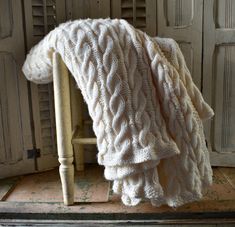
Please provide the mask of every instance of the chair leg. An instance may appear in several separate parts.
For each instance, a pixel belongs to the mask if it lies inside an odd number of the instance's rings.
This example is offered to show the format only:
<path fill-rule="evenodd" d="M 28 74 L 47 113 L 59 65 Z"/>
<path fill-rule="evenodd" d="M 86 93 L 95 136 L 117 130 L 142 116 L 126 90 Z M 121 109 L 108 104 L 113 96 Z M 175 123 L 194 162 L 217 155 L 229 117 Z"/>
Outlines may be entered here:
<path fill-rule="evenodd" d="M 82 96 L 80 90 L 77 89 L 75 80 L 71 77 L 70 78 L 70 92 L 71 110 L 72 122 L 72 126 L 74 130 L 79 130 L 82 135 L 83 133 L 83 106 L 84 104 Z M 74 152 L 74 158 L 75 158 L 74 162 L 76 171 L 84 171 L 84 152 L 83 145 L 79 144 L 73 144 Z"/>
<path fill-rule="evenodd" d="M 83 145 L 78 144 L 74 144 L 74 149 L 75 163 L 75 167 L 77 171 L 84 171 L 84 152 Z"/>
<path fill-rule="evenodd" d="M 72 137 L 71 114 L 70 98 L 69 85 L 69 78 L 68 71 L 59 54 L 54 52 L 53 57 L 53 68 L 54 90 L 55 112 L 56 123 L 57 143 L 58 155 L 60 164 L 60 168 L 59 168 L 63 194 L 64 204 L 67 205 L 72 205 L 74 202 L 74 179 L 73 150 L 71 141 Z"/>
<path fill-rule="evenodd" d="M 74 202 L 74 167 L 72 163 L 73 157 L 61 158 L 59 156 L 60 168 L 59 166 L 60 177 L 62 185 L 63 198 L 65 206 L 66 205 L 72 205 Z"/>

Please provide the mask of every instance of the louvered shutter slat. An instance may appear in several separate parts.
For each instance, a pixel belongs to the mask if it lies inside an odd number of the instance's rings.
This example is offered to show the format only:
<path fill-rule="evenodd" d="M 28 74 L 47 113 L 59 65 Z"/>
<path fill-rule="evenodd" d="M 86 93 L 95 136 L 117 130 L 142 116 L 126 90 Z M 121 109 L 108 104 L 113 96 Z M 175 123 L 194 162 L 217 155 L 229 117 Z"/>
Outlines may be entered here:
<path fill-rule="evenodd" d="M 133 12 L 132 8 L 126 8 L 122 9 L 122 18 L 133 18 Z"/>
<path fill-rule="evenodd" d="M 146 6 L 146 0 L 137 0 L 136 3 L 137 8 L 138 7 L 142 7 L 145 8 Z"/>
<path fill-rule="evenodd" d="M 133 24 L 136 28 L 144 29 L 146 26 L 146 1 L 144 0 L 139 1 L 127 0 L 122 0 L 121 3 L 121 18 L 126 19 L 129 23 Z"/>

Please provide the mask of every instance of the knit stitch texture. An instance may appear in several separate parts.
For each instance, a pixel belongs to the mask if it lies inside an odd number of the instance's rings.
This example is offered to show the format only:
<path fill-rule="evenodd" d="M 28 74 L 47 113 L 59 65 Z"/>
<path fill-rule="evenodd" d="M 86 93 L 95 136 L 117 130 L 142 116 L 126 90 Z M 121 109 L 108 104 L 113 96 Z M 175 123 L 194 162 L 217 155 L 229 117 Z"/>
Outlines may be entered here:
<path fill-rule="evenodd" d="M 203 131 L 202 120 L 210 119 L 213 115 L 213 111 L 203 99 L 202 95 L 193 82 L 183 56 L 176 42 L 171 39 L 153 38 L 133 27 L 124 20 L 114 19 L 87 19 L 67 22 L 60 25 L 52 31 L 32 49 L 28 55 L 23 67 L 23 72 L 28 79 L 36 83 L 47 83 L 53 81 L 52 70 L 52 52 L 58 52 L 71 73 L 75 79 L 88 106 L 89 113 L 93 121 L 93 129 L 97 138 L 98 156 L 98 163 L 105 166 L 104 174 L 107 180 L 113 180 L 113 191 L 121 195 L 123 203 L 127 205 L 137 205 L 142 199 L 149 199 L 153 205 L 158 206 L 165 204 L 175 207 L 201 198 L 205 189 L 212 183 L 212 171 Z"/>

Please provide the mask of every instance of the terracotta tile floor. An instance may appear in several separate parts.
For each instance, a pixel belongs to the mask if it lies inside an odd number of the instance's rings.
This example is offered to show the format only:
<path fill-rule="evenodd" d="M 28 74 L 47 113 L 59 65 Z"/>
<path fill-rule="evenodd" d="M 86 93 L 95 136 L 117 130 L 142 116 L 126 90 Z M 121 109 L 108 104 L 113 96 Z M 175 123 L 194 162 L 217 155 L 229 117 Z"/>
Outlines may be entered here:
<path fill-rule="evenodd" d="M 151 206 L 148 202 L 144 202 L 135 207 L 127 207 L 122 204 L 118 196 L 113 195 L 109 190 L 109 184 L 104 180 L 102 167 L 93 166 L 87 166 L 84 174 L 76 175 L 75 189 L 76 193 L 76 203 L 72 206 L 63 206 L 62 199 L 61 186 L 57 169 L 41 173 L 21 177 L 17 182 L 16 178 L 6 180 L 5 192 L 10 189 L 9 185 L 15 185 L 8 193 L 4 193 L 4 189 L 0 190 L 0 198 L 5 201 L 0 202 L 0 215 L 25 214 L 37 215 L 43 213 L 48 215 L 51 214 L 55 215 L 58 214 L 57 218 L 61 218 L 67 214 L 75 218 L 97 218 L 101 213 L 103 218 L 133 218 L 137 219 L 156 218 L 164 219 L 175 218 L 196 218 L 197 220 L 201 218 L 212 218 L 211 220 L 217 218 L 232 218 L 235 222 L 235 168 L 214 168 L 214 182 L 212 186 L 201 201 L 187 204 L 176 209 L 163 206 L 159 208 Z M 0 184 L 3 187 L 3 180 Z"/>
<path fill-rule="evenodd" d="M 15 186 L 11 193 L 5 198 L 5 201 L 12 202 L 63 202 L 62 191 L 58 169 L 54 169 L 46 172 L 35 174 L 30 175 L 22 177 Z M 75 201 L 78 202 L 107 202 L 109 197 L 109 182 L 103 178 L 103 168 L 96 166 L 92 165 L 83 173 L 75 172 L 75 185 L 74 183 Z"/>

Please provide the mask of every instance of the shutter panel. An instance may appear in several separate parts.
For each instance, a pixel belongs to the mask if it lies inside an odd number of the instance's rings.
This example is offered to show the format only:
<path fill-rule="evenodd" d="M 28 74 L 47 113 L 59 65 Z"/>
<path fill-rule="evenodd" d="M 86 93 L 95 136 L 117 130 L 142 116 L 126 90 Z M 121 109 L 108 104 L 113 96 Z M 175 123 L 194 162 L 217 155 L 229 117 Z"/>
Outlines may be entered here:
<path fill-rule="evenodd" d="M 30 123 L 27 82 L 21 71 L 21 69 L 24 59 L 24 40 L 22 14 L 22 8 L 21 1 L 16 1 L 2 0 L 0 3 L 0 171 L 0 178 L 1 178 L 34 172 L 34 160 L 27 158 L 27 150 L 32 149 L 32 135 Z"/>
<path fill-rule="evenodd" d="M 235 56 L 235 6 L 235 1 L 231 0 L 218 0 L 216 1 L 208 0 L 204 2 L 204 38 L 203 83 L 203 94 L 207 101 L 215 111 L 215 115 L 213 121 L 206 124 L 206 134 L 212 150 L 211 155 L 211 161 L 213 165 L 222 166 L 235 166 L 235 96 L 235 82 L 234 78 L 235 74 L 235 66 L 234 62 Z"/>
<path fill-rule="evenodd" d="M 202 49 L 202 27 L 203 5 L 203 0 L 158 0 L 158 21 L 157 19 L 158 27 L 158 35 L 162 37 L 166 37 L 175 39 L 179 44 L 184 55 L 188 67 L 191 72 L 194 81 L 200 90 L 201 89 Z"/>
<path fill-rule="evenodd" d="M 53 84 L 44 84 L 38 85 L 31 83 L 32 104 L 33 112 L 33 117 L 35 133 L 35 138 L 36 148 L 40 150 L 40 157 L 37 158 L 37 166 L 38 170 L 42 170 L 50 168 L 58 165 L 57 157 L 56 136 L 55 118 L 54 111 Z M 65 20 L 65 0 L 24 0 L 25 16 L 26 29 L 27 45 L 27 50 L 29 51 L 31 47 L 37 43 L 50 31 L 54 29 L 57 25 Z"/>
<path fill-rule="evenodd" d="M 121 18 L 126 20 L 135 27 L 142 30 L 150 35 L 155 36 L 156 34 L 156 1 L 154 0 L 112 0 L 111 3 L 111 17 L 114 18 Z"/>

